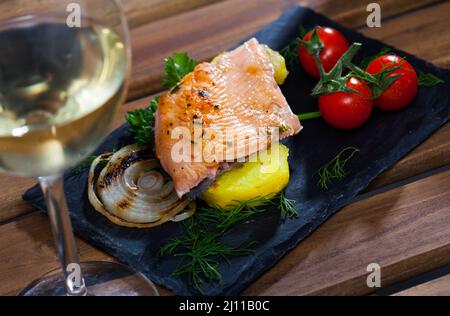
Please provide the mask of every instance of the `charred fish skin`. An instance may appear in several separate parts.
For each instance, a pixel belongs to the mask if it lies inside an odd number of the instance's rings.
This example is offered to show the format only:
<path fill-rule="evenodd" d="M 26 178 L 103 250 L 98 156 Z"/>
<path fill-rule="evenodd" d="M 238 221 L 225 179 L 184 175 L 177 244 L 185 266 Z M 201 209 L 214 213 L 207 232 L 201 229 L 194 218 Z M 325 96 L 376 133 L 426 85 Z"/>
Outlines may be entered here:
<path fill-rule="evenodd" d="M 278 130 L 280 139 L 297 134 L 302 128 L 297 116 L 293 114 L 274 77 L 274 69 L 264 48 L 256 39 L 251 39 L 233 51 L 215 58 L 213 62 L 200 64 L 182 80 L 178 90 L 161 96 L 155 118 L 155 141 L 156 153 L 165 171 L 172 177 L 177 194 L 181 197 L 206 180 L 216 178 L 223 162 L 237 161 L 268 147 L 267 136 L 260 133 L 261 130 L 273 128 Z M 193 154 L 197 147 L 221 147 L 221 155 L 216 155 L 208 160 L 195 160 Z M 191 156 L 187 161 L 175 161 L 172 156 L 172 150 L 176 144 L 180 145 L 180 141 L 185 148 L 190 148 Z M 234 147 L 222 139 L 206 139 L 204 136 L 206 130 L 216 135 L 225 135 L 235 140 Z M 174 131 L 181 128 L 187 130 L 191 138 L 182 139 L 174 137 Z M 195 139 L 195 132 L 199 128 L 204 132 Z"/>

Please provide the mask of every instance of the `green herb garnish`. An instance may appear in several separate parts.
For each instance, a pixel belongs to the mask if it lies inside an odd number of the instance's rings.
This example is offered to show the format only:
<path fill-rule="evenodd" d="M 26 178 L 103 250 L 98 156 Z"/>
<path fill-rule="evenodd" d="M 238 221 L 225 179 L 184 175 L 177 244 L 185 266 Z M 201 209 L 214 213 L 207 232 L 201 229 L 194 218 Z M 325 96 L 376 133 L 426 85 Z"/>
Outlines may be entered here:
<path fill-rule="evenodd" d="M 319 177 L 318 185 L 324 189 L 328 189 L 328 186 L 335 180 L 340 180 L 344 178 L 348 174 L 345 168 L 346 164 L 354 157 L 354 155 L 360 151 L 358 148 L 352 147 L 347 147 L 338 153 L 338 155 L 325 165 L 320 168 L 317 173 Z"/>
<path fill-rule="evenodd" d="M 80 162 L 78 165 L 71 169 L 71 173 L 75 174 L 79 174 L 80 173 L 86 168 L 88 168 L 97 157 L 98 156 L 89 156 Z"/>
<path fill-rule="evenodd" d="M 242 221 L 255 214 L 265 211 L 268 205 L 272 204 L 272 198 L 268 196 L 262 197 L 259 196 L 242 202 L 235 202 L 238 204 L 229 209 L 225 210 L 220 207 L 202 207 L 196 214 L 200 222 L 204 224 L 213 223 L 218 230 L 223 233 L 236 223 Z"/>
<path fill-rule="evenodd" d="M 425 73 L 421 71 L 419 71 L 419 86 L 432 87 L 441 83 L 443 83 L 445 82 L 441 79 L 430 73 Z"/>
<path fill-rule="evenodd" d="M 383 47 L 380 51 L 380 52 L 375 55 L 366 57 L 363 59 L 360 65 L 360 66 L 362 69 L 366 69 L 371 62 L 379 57 L 380 57 L 391 52 L 392 51 L 391 48 L 387 47 Z"/>
<path fill-rule="evenodd" d="M 242 255 L 253 252 L 252 246 L 254 246 L 256 242 L 249 242 L 248 244 L 237 247 L 233 247 L 224 243 L 220 238 L 234 225 L 245 220 L 253 215 L 266 211 L 268 206 L 277 204 L 283 218 L 292 218 L 298 215 L 295 205 L 295 201 L 285 198 L 284 192 L 274 197 L 269 196 L 257 197 L 243 202 L 239 202 L 230 209 L 225 210 L 219 207 L 203 207 L 198 209 L 194 216 L 186 220 L 181 223 L 185 232 L 185 236 L 174 239 L 160 249 L 161 255 L 168 254 L 182 258 L 182 261 L 172 274 L 176 276 L 188 275 L 195 288 L 201 292 L 202 286 L 205 282 L 208 283 L 214 282 L 219 284 L 222 280 L 222 276 L 219 270 L 220 259 L 228 261 L 230 256 Z"/>
<path fill-rule="evenodd" d="M 294 70 L 297 65 L 298 65 L 299 61 L 298 52 L 299 46 L 301 42 L 301 38 L 303 38 L 307 33 L 307 31 L 302 24 L 301 26 L 300 24 L 298 32 L 298 37 L 297 37 L 290 43 L 287 46 L 280 50 L 280 54 L 284 57 L 289 70 Z"/>
<path fill-rule="evenodd" d="M 174 53 L 170 58 L 166 59 L 166 62 L 164 70 L 165 78 L 163 84 L 173 92 L 177 90 L 178 86 L 181 81 L 188 73 L 192 72 L 197 64 L 197 62 L 189 57 L 187 53 Z"/>
<path fill-rule="evenodd" d="M 223 259 L 228 260 L 228 256 L 240 255 L 250 253 L 253 251 L 247 248 L 234 248 L 226 245 L 218 239 L 219 235 L 215 232 L 209 231 L 200 225 L 195 216 L 182 222 L 185 232 L 185 237 L 174 239 L 160 250 L 161 255 L 170 254 L 176 257 L 182 257 L 184 260 L 178 266 L 172 274 L 175 276 L 188 275 L 194 287 L 202 294 L 202 286 L 205 282 L 210 283 L 214 282 L 219 283 L 222 281 L 222 276 L 219 270 L 220 263 L 219 259 Z"/>
<path fill-rule="evenodd" d="M 230 210 L 224 210 L 220 208 L 213 208 L 207 207 L 201 208 L 190 218 L 182 222 L 185 233 L 184 237 L 177 237 L 160 249 L 161 255 L 170 254 L 177 257 L 182 257 L 182 263 L 174 270 L 173 275 L 178 276 L 187 274 L 195 288 L 201 292 L 202 285 L 206 282 L 209 283 L 214 282 L 219 283 L 223 280 L 218 268 L 221 259 L 228 261 L 230 256 L 240 255 L 253 252 L 251 246 L 255 243 L 251 243 L 237 247 L 233 247 L 225 244 L 220 238 L 235 224 L 242 221 L 255 214 L 265 211 L 267 206 L 272 203 L 270 198 L 266 197 L 259 197 L 246 201 L 240 202 Z"/>
<path fill-rule="evenodd" d="M 155 97 L 150 103 L 150 105 L 145 109 L 139 109 L 129 112 L 125 117 L 130 126 L 130 132 L 134 137 L 137 144 L 142 146 L 150 144 L 153 136 L 152 127 L 154 120 L 154 115 L 158 106 L 159 97 Z M 183 78 L 184 76 L 193 71 L 198 62 L 192 59 L 185 53 L 174 53 L 171 57 L 166 59 L 166 63 L 164 71 L 165 77 L 163 82 L 166 87 L 170 88 L 172 92 L 176 91 L 179 83 Z"/>
<path fill-rule="evenodd" d="M 279 196 L 279 208 L 281 212 L 281 216 L 284 218 L 293 218 L 298 216 L 298 212 L 296 208 L 295 207 L 295 200 L 293 200 L 286 198 L 285 194 L 283 191 Z"/>
<path fill-rule="evenodd" d="M 287 46 L 280 50 L 280 54 L 284 57 L 287 66 L 290 71 L 294 70 L 295 68 L 298 64 L 298 49 L 301 42 L 302 41 L 298 38 L 297 38 L 287 45 Z"/>
<path fill-rule="evenodd" d="M 128 113 L 125 118 L 129 125 L 129 131 L 134 137 L 136 143 L 142 146 L 150 144 L 153 136 L 152 127 L 154 120 L 154 114 L 157 109 L 159 97 L 155 97 L 150 103 L 150 105 L 145 109 L 137 109 Z"/>
<path fill-rule="evenodd" d="M 82 172 L 83 172 L 83 170 L 90 167 L 95 159 L 98 157 L 96 156 L 89 156 L 82 161 L 75 167 L 70 171 L 74 174 L 78 174 Z M 109 159 L 103 159 L 97 164 L 97 168 L 103 169 L 106 165 L 108 163 Z M 113 150 L 114 153 L 117 150 Z"/>
<path fill-rule="evenodd" d="M 300 25 L 298 30 L 299 32 L 299 37 L 302 38 L 308 33 L 308 30 L 302 25 Z"/>

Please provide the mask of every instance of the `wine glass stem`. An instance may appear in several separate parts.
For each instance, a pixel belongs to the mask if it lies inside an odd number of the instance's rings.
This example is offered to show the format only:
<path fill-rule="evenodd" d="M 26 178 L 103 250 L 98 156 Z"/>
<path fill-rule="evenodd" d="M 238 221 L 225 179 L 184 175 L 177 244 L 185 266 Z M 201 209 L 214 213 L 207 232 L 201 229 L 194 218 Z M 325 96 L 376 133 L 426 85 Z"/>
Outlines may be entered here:
<path fill-rule="evenodd" d="M 58 253 L 64 274 L 67 293 L 70 296 L 80 296 L 87 295 L 87 291 L 83 277 L 80 269 L 78 252 L 73 233 L 63 186 L 63 179 L 61 175 L 53 176 L 39 177 L 40 186 L 44 195 L 53 233 L 56 243 Z"/>

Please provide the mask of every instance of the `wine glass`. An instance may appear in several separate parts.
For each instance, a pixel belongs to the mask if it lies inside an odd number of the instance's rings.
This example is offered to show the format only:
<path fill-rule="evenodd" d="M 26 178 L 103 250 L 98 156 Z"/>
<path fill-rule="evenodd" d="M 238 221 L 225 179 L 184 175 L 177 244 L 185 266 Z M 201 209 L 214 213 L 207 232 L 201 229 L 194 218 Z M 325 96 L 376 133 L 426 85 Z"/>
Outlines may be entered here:
<path fill-rule="evenodd" d="M 62 267 L 48 273 L 25 288 L 20 295 L 158 295 L 154 285 L 142 275 L 123 265 L 109 262 L 94 262 L 80 263 L 71 225 L 63 188 L 63 172 L 78 163 L 94 151 L 110 130 L 117 110 L 124 100 L 130 75 L 130 47 L 128 29 L 119 1 L 113 0 L 6 0 L 0 4 L 1 20 L 0 26 L 0 169 L 13 174 L 30 177 L 38 177 L 44 195 Z"/>

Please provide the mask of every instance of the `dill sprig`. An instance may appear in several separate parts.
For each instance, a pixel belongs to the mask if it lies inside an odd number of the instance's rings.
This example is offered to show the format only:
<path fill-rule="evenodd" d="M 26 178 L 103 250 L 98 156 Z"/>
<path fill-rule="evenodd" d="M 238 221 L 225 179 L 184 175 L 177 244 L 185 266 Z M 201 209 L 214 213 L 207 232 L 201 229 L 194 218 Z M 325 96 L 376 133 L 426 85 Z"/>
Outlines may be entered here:
<path fill-rule="evenodd" d="M 262 197 L 259 196 L 242 202 L 236 201 L 237 204 L 230 209 L 226 210 L 220 207 L 203 207 L 198 210 L 196 214 L 197 219 L 204 225 L 212 224 L 223 233 L 236 223 L 242 221 L 255 214 L 260 213 L 265 211 L 267 206 L 273 203 L 273 198 L 266 196 Z"/>
<path fill-rule="evenodd" d="M 98 156 L 89 156 L 83 160 L 77 165 L 73 168 L 71 169 L 71 173 L 73 174 L 77 174 L 81 173 L 84 169 L 88 168 L 97 157 Z"/>
<path fill-rule="evenodd" d="M 89 156 L 79 163 L 78 165 L 71 169 L 71 173 L 75 175 L 80 173 L 87 169 L 91 166 L 93 161 L 98 157 L 96 156 Z M 97 168 L 102 169 L 105 167 L 109 160 L 110 159 L 103 159 L 105 160 L 101 160 L 97 166 Z"/>
<path fill-rule="evenodd" d="M 284 57 L 289 70 L 293 71 L 297 65 L 298 67 L 299 61 L 298 52 L 300 44 L 302 43 L 302 39 L 308 32 L 308 30 L 302 25 L 300 25 L 298 29 L 298 34 L 296 38 L 290 42 L 287 46 L 280 50 L 281 55 Z"/>
<path fill-rule="evenodd" d="M 183 259 L 180 264 L 173 273 L 174 276 L 187 275 L 194 286 L 201 294 L 203 283 L 220 283 L 222 280 L 222 276 L 219 270 L 220 260 L 228 262 L 230 256 L 242 255 L 250 253 L 254 251 L 251 247 L 256 243 L 250 242 L 246 245 L 235 247 L 228 245 L 220 239 L 233 225 L 246 219 L 255 214 L 260 213 L 266 210 L 268 205 L 273 203 L 272 199 L 268 196 L 264 197 L 257 197 L 243 202 L 239 202 L 229 210 L 225 210 L 219 207 L 214 208 L 210 207 L 205 207 L 198 209 L 194 216 L 182 222 L 183 227 L 185 232 L 185 236 L 173 239 L 160 250 L 161 255 L 169 254 Z"/>
<path fill-rule="evenodd" d="M 206 230 L 194 217 L 182 222 L 186 235 L 184 238 L 178 238 L 166 245 L 161 250 L 161 254 L 171 254 L 177 257 L 181 257 L 184 259 L 177 267 L 172 274 L 175 276 L 188 275 L 189 279 L 196 289 L 202 292 L 202 287 L 205 282 L 210 283 L 218 283 L 222 282 L 222 275 L 219 270 L 220 260 L 228 261 L 230 256 L 235 256 L 250 253 L 254 250 L 247 248 L 234 248 L 223 243 L 219 238 L 221 234 L 217 232 Z"/>
<path fill-rule="evenodd" d="M 299 46 L 301 43 L 301 39 L 297 37 L 290 43 L 287 46 L 280 50 L 280 54 L 284 57 L 289 70 L 294 70 L 298 64 L 298 52 Z"/>
<path fill-rule="evenodd" d="M 430 73 L 424 73 L 423 71 L 419 71 L 418 75 L 419 81 L 419 86 L 432 87 L 439 84 L 443 83 L 445 82 L 441 79 Z"/>
<path fill-rule="evenodd" d="M 295 200 L 289 199 L 286 197 L 284 192 L 282 192 L 279 196 L 279 208 L 281 212 L 281 216 L 284 218 L 293 218 L 298 216 L 298 212 L 295 206 Z"/>
<path fill-rule="evenodd" d="M 372 56 L 368 56 L 363 59 L 360 64 L 360 68 L 364 69 L 365 70 L 373 60 L 377 59 L 377 58 L 389 53 L 391 53 L 392 49 L 388 47 L 383 47 L 378 53 Z"/>
<path fill-rule="evenodd" d="M 317 173 L 319 177 L 318 185 L 324 189 L 328 189 L 328 186 L 335 180 L 340 180 L 344 178 L 348 174 L 345 168 L 346 164 L 360 151 L 358 148 L 352 147 L 347 147 L 342 150 L 329 162 L 325 165 L 320 168 Z"/>

